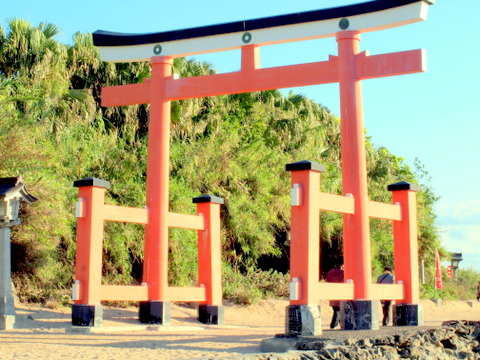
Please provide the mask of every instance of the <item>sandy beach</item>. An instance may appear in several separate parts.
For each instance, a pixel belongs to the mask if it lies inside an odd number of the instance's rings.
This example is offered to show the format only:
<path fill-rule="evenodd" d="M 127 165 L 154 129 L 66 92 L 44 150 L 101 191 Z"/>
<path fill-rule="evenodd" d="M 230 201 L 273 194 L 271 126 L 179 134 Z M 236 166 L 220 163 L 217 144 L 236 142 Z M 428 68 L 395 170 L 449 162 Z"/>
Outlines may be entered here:
<path fill-rule="evenodd" d="M 69 308 L 51 309 L 17 303 L 17 324 L 15 329 L 0 331 L 0 359 L 96 359 L 100 360 L 117 359 L 141 360 L 154 359 L 227 359 L 260 352 L 259 345 L 262 340 L 271 338 L 276 334 L 284 333 L 285 311 L 288 302 L 281 300 L 266 300 L 254 305 L 247 306 L 225 305 L 225 326 L 206 326 L 196 321 L 196 309 L 178 304 L 172 305 L 172 323 L 167 326 L 149 326 L 138 323 L 137 308 L 104 308 L 104 323 L 102 327 L 88 328 L 75 328 L 71 326 L 71 314 Z M 445 320 L 480 320 L 480 303 L 461 301 L 442 301 L 440 306 L 429 300 L 422 300 L 426 326 L 439 326 Z M 322 302 L 322 322 L 325 334 L 331 331 L 328 327 L 332 311 L 326 302 Z"/>

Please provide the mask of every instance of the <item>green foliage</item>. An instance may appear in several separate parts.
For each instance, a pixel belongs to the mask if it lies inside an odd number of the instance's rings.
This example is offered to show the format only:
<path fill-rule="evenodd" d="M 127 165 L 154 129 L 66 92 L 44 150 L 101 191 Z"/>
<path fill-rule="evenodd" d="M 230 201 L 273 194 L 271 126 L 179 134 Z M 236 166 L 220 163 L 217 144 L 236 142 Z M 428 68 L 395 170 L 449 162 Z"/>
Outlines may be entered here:
<path fill-rule="evenodd" d="M 239 304 L 253 304 L 264 298 L 288 298 L 289 284 L 290 279 L 288 274 L 283 274 L 273 270 L 267 271 L 263 271 L 250 269 L 246 271 L 241 272 L 227 264 L 223 264 L 223 292 L 224 298 Z"/>
<path fill-rule="evenodd" d="M 198 283 L 198 279 L 197 246 L 197 232 L 192 230 L 176 229 L 170 229 L 170 241 L 169 264 L 169 282 L 174 285 L 179 286 L 196 286 Z"/>
<path fill-rule="evenodd" d="M 432 298 L 434 297 L 447 300 L 472 300 L 476 299 L 478 282 L 480 281 L 480 273 L 470 268 L 463 269 L 461 268 L 457 269 L 456 278 L 450 278 L 446 276 L 446 272 L 444 268 L 442 268 L 443 272 L 442 276 L 443 282 L 443 289 L 434 289 L 434 282 L 432 281 L 427 285 L 425 286 L 425 290 L 423 294 L 425 298 Z"/>
<path fill-rule="evenodd" d="M 107 203 L 142 208 L 146 202 L 145 194 L 148 118 L 149 107 L 145 105 L 105 108 L 100 106 L 101 86 L 137 83 L 150 76 L 149 63 L 110 64 L 102 62 L 89 34 L 76 34 L 70 47 L 53 40 L 58 30 L 54 25 L 44 24 L 34 27 L 24 20 L 14 19 L 9 22 L 7 31 L 0 29 L 0 139 L 0 176 L 23 175 L 30 191 L 41 200 L 22 210 L 23 225 L 14 229 L 12 240 L 14 280 L 23 300 L 50 302 L 51 298 L 64 299 L 72 283 L 74 270 L 76 220 L 73 215 L 77 194 L 71 183 L 80 178 L 95 177 L 110 181 L 112 185 L 107 194 Z M 290 176 L 284 169 L 285 164 L 306 159 L 324 164 L 328 170 L 322 175 L 322 191 L 341 195 L 340 121 L 325 108 L 300 94 L 283 95 L 276 90 L 172 102 L 170 204 L 171 212 L 196 213 L 191 198 L 206 193 L 225 198 L 225 205 L 221 207 L 224 285 L 225 297 L 247 304 L 263 296 L 286 296 L 289 275 L 258 271 L 258 261 L 263 255 L 285 256 L 276 242 L 278 234 L 288 232 L 290 212 L 289 198 Z M 376 148 L 367 140 L 367 162 L 371 200 L 391 202 L 391 195 L 386 189 L 387 185 L 398 181 L 427 182 L 426 191 L 419 194 L 420 257 L 428 260 L 439 243 L 432 206 L 437 199 L 428 185 L 428 173 L 417 163 L 415 173 L 398 157 L 384 148 Z M 142 277 L 144 227 L 139 225 L 107 223 L 105 234 L 103 264 L 103 282 L 115 284 L 141 283 Z M 196 235 L 194 231 L 170 229 L 170 284 L 181 286 L 193 285 L 197 282 Z M 371 220 L 375 272 L 392 261 L 391 225 L 384 221 Z M 342 245 L 342 218 L 339 214 L 321 213 L 322 243 L 325 251 L 337 255 Z M 185 59 L 175 59 L 173 71 L 183 77 L 215 73 L 211 65 Z"/>
<path fill-rule="evenodd" d="M 451 291 L 454 298 L 458 299 L 467 300 L 471 300 L 476 299 L 478 282 L 480 282 L 480 273 L 470 268 L 459 268 L 456 272 L 456 279 L 448 279 L 448 283 L 446 287 L 450 288 L 450 281 L 452 281 L 451 287 L 455 292 Z"/>

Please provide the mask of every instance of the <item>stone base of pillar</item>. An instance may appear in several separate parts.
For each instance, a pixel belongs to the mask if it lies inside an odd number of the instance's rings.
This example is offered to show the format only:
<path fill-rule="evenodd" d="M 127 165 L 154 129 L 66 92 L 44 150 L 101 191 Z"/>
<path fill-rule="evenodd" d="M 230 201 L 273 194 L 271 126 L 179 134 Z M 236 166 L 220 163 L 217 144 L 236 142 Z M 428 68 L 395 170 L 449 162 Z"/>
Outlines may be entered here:
<path fill-rule="evenodd" d="M 141 323 L 155 324 L 166 325 L 170 324 L 171 316 L 171 303 L 162 301 L 141 301 L 139 308 L 139 319 Z"/>
<path fill-rule="evenodd" d="M 2 330 L 13 329 L 15 325 L 16 319 L 15 315 L 0 315 L 0 330 Z"/>
<path fill-rule="evenodd" d="M 199 305 L 198 312 L 198 320 L 202 323 L 207 324 L 220 325 L 224 325 L 224 306 L 204 305 Z"/>
<path fill-rule="evenodd" d="M 316 305 L 291 305 L 286 308 L 286 335 L 291 336 L 317 336 L 322 334 L 322 327 L 320 306 Z"/>
<path fill-rule="evenodd" d="M 420 304 L 397 304 L 393 306 L 393 315 L 394 325 L 399 326 L 421 326 L 424 324 L 423 313 L 423 306 Z"/>
<path fill-rule="evenodd" d="M 340 313 L 341 317 L 342 329 L 347 330 L 379 330 L 379 306 L 378 301 L 366 300 L 352 300 L 350 301 L 341 301 L 341 311 Z"/>
<path fill-rule="evenodd" d="M 72 307 L 72 325 L 77 326 L 101 326 L 103 319 L 103 306 L 99 305 L 74 304 Z"/>
<path fill-rule="evenodd" d="M 13 296 L 10 294 L 12 293 L 11 289 L 7 284 L 7 289 L 0 289 L 0 315 L 16 315 L 14 300 Z M 4 290 L 6 291 L 1 291 Z M 6 293 L 5 295 L 3 294 Z"/>

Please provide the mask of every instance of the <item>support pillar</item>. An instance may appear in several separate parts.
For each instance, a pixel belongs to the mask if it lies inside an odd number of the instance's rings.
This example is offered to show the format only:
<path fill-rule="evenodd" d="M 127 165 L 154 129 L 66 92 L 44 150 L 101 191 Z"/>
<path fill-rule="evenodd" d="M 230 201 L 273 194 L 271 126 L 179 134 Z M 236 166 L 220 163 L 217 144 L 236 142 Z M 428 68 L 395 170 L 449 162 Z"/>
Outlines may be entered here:
<path fill-rule="evenodd" d="M 371 278 L 370 233 L 369 229 L 368 196 L 363 110 L 361 81 L 357 78 L 356 67 L 356 57 L 359 52 L 360 34 L 354 31 L 344 31 L 337 34 L 338 50 L 339 76 L 341 112 L 341 136 L 342 176 L 344 194 L 352 194 L 355 200 L 355 209 L 352 215 L 344 214 L 344 257 L 345 279 L 352 279 L 355 285 L 354 299 L 371 300 L 370 288 Z"/>
<path fill-rule="evenodd" d="M 321 309 L 319 305 L 289 305 L 286 310 L 286 334 L 289 336 L 318 336 L 322 334 Z"/>
<path fill-rule="evenodd" d="M 368 203 L 368 193 L 363 112 L 362 90 L 360 78 L 357 73 L 357 59 L 360 52 L 360 33 L 356 31 L 342 31 L 337 34 L 340 97 L 341 111 L 341 146 L 343 190 L 344 195 L 352 194 L 355 200 L 354 214 L 344 214 L 344 257 L 345 279 L 354 281 L 354 301 L 344 309 L 350 311 L 342 315 L 350 321 L 345 323 L 346 329 L 378 329 L 378 308 L 371 298 L 371 254 Z"/>
<path fill-rule="evenodd" d="M 75 276 L 77 292 L 77 297 L 72 308 L 72 325 L 81 326 L 101 326 L 103 317 L 103 309 L 100 303 L 100 294 L 102 271 L 103 237 L 104 229 L 104 223 L 102 211 L 104 205 L 105 191 L 111 184 L 107 181 L 95 178 L 89 178 L 73 182 L 74 186 L 79 188 L 79 192 L 76 212 L 77 220 L 77 236 L 76 265 Z"/>
<path fill-rule="evenodd" d="M 72 325 L 77 326 L 87 326 L 91 327 L 98 326 L 102 326 L 103 322 L 103 306 L 101 305 L 74 304 L 72 307 Z"/>
<path fill-rule="evenodd" d="M 292 172 L 291 238 L 290 245 L 290 272 L 291 284 L 290 305 L 287 309 L 286 332 L 289 335 L 316 336 L 321 334 L 321 319 L 318 304 L 320 296 L 318 292 L 320 261 L 320 221 L 318 201 L 320 189 L 320 173 L 325 171 L 325 167 L 317 163 L 308 161 L 302 161 L 286 165 L 286 170 Z"/>
<path fill-rule="evenodd" d="M 200 304 L 198 310 L 198 321 L 204 324 L 217 325 L 224 325 L 224 306 L 220 305 L 212 305 Z"/>
<path fill-rule="evenodd" d="M 141 323 L 154 324 L 161 324 L 165 325 L 170 324 L 171 318 L 171 302 L 155 301 L 149 300 L 151 301 L 141 301 L 139 305 L 139 320 Z"/>
<path fill-rule="evenodd" d="M 404 284 L 404 299 L 400 300 L 393 308 L 394 312 L 393 320 L 395 325 L 400 326 L 419 326 L 423 325 L 423 311 L 422 306 L 419 302 L 419 269 L 418 254 L 417 221 L 416 191 L 420 191 L 420 186 L 406 182 L 401 182 L 387 186 L 388 190 L 392 192 L 392 200 L 394 204 L 399 203 L 402 208 L 402 220 L 393 222 L 394 244 L 394 256 L 395 278 L 397 283 L 400 282 Z"/>
<path fill-rule="evenodd" d="M 169 164 L 171 102 L 167 98 L 167 82 L 172 76 L 173 59 L 165 56 L 156 56 L 151 58 L 152 73 L 150 83 L 150 97 L 151 101 L 148 137 L 147 181 L 146 198 L 148 213 L 148 223 L 145 228 L 145 235 L 144 282 L 148 284 L 148 301 L 140 303 L 140 320 L 147 323 L 168 324 L 170 320 L 170 305 L 168 301 L 168 254 L 169 242 L 168 223 L 169 201 Z"/>
<path fill-rule="evenodd" d="M 393 321 L 395 326 L 424 326 L 424 319 L 423 306 L 420 304 L 408 304 L 402 303 L 400 304 L 395 304 L 393 307 Z"/>
<path fill-rule="evenodd" d="M 12 292 L 11 265 L 11 250 L 10 227 L 0 227 L 0 258 L 1 256 L 0 265 L 0 330 L 11 329 L 14 327 L 16 314 Z"/>
<path fill-rule="evenodd" d="M 199 304 L 198 320 L 202 323 L 220 325 L 224 324 L 224 308 L 222 304 L 221 265 L 220 213 L 220 205 L 224 203 L 223 198 L 209 195 L 204 195 L 193 199 L 193 203 L 197 203 L 197 214 L 203 216 L 205 226 L 204 230 L 198 230 L 198 266 L 199 270 L 198 283 L 206 289 L 206 301 Z"/>
<path fill-rule="evenodd" d="M 343 330 L 379 330 L 379 314 L 378 307 L 379 309 L 378 301 L 366 300 L 354 300 L 350 301 L 343 301 L 342 303 L 340 317 Z"/>

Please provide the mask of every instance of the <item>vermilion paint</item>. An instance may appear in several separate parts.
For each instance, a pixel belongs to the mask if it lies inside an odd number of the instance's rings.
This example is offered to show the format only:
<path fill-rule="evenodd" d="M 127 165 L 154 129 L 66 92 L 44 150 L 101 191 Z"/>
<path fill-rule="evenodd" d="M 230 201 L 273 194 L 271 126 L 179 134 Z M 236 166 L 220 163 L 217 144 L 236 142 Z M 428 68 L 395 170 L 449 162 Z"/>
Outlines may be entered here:
<path fill-rule="evenodd" d="M 291 276 L 299 285 L 299 295 L 291 304 L 317 304 L 318 300 L 331 298 L 367 300 L 385 298 L 385 289 L 372 284 L 369 223 L 370 216 L 394 220 L 396 275 L 404 284 L 388 287 L 392 298 L 411 303 L 418 302 L 417 253 L 415 234 L 416 229 L 414 192 L 408 191 L 394 191 L 394 205 L 371 202 L 368 197 L 361 80 L 371 78 L 425 71 L 424 52 L 419 50 L 372 56 L 360 51 L 360 33 L 353 31 L 342 31 L 337 34 L 338 56 L 332 56 L 326 61 L 264 69 L 260 69 L 260 46 L 246 45 L 242 47 L 241 70 L 237 72 L 176 79 L 172 74 L 172 58 L 161 56 L 151 58 L 152 77 L 139 84 L 102 88 L 102 106 L 121 106 L 144 103 L 151 103 L 150 112 L 147 175 L 147 211 L 133 212 L 138 222 L 146 224 L 144 278 L 148 291 L 141 289 L 135 295 L 136 299 L 148 292 L 148 300 L 170 301 L 174 300 L 199 301 L 214 305 L 221 303 L 219 211 L 217 204 L 197 205 L 205 223 L 200 227 L 198 218 L 190 215 L 173 214 L 169 212 L 169 153 L 171 100 L 339 82 L 341 104 L 342 170 L 343 192 L 342 196 L 320 193 L 320 173 L 312 170 L 292 172 L 292 183 L 300 185 L 301 206 L 292 206 L 291 263 Z M 92 210 L 87 217 L 96 218 L 88 220 L 79 219 L 78 241 L 87 247 L 78 253 L 76 279 L 81 281 L 81 298 L 78 302 L 84 304 L 97 304 L 101 297 L 100 282 L 101 260 L 101 244 L 104 216 L 101 210 Z M 190 221 L 199 232 L 199 282 L 204 287 L 192 288 L 174 288 L 168 286 L 168 227 L 181 225 Z M 320 233 L 319 210 L 344 212 L 344 253 L 347 284 L 320 284 L 319 279 L 319 239 Z M 109 219 L 117 221 L 122 216 L 114 214 L 116 209 L 104 206 Z M 88 203 L 104 200 L 95 200 L 86 190 L 80 195 Z"/>
<path fill-rule="evenodd" d="M 418 252 L 416 195 L 415 191 L 409 190 L 398 190 L 392 192 L 393 203 L 400 203 L 402 208 L 402 221 L 393 221 L 394 241 L 394 254 L 395 278 L 397 282 L 400 280 L 405 284 L 405 292 L 404 297 L 401 302 L 408 304 L 419 304 L 419 271 Z"/>
<path fill-rule="evenodd" d="M 171 104 L 166 95 L 166 80 L 172 76 L 173 59 L 165 57 L 153 57 L 151 61 L 152 73 L 149 84 L 151 97 L 148 139 L 147 181 L 146 198 L 148 213 L 148 223 L 145 228 L 144 279 L 149 288 L 149 300 L 155 300 L 166 301 L 167 297 L 166 290 L 168 286 L 168 223 L 169 201 L 169 160 L 170 138 L 170 120 Z"/>
<path fill-rule="evenodd" d="M 360 52 L 360 33 L 352 31 L 345 31 L 337 34 L 341 117 L 341 146 L 343 193 L 351 193 L 355 200 L 355 207 L 354 214 L 348 214 L 344 216 L 344 249 L 345 279 L 352 279 L 355 285 L 355 299 L 371 299 L 370 287 L 371 281 L 371 262 L 370 235 L 368 211 L 368 199 L 365 146 L 363 112 L 362 91 L 361 82 L 357 74 L 357 56 Z"/>
<path fill-rule="evenodd" d="M 91 186 L 78 188 L 79 199 L 82 199 L 82 214 L 78 217 L 77 228 L 76 259 L 76 264 L 75 279 L 80 282 L 79 297 L 74 303 L 80 304 L 99 305 L 101 300 L 100 292 L 102 271 L 103 236 L 104 228 L 102 207 L 104 203 L 105 188 L 100 187 Z"/>

